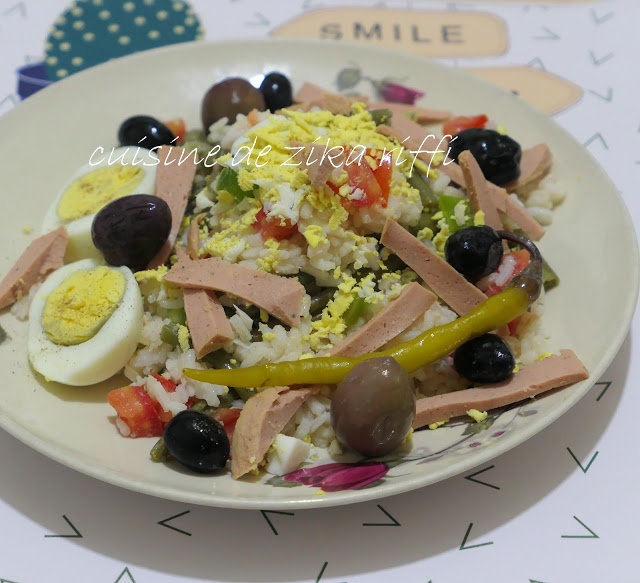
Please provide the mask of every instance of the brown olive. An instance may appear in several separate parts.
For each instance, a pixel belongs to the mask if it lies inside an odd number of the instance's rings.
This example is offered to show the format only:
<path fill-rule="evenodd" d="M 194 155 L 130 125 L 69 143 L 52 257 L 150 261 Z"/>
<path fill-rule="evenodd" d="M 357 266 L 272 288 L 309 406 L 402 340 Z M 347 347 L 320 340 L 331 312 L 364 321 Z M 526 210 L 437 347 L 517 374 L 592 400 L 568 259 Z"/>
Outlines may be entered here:
<path fill-rule="evenodd" d="M 374 357 L 363 361 L 352 368 L 335 390 L 331 405 L 331 420 L 336 436 L 340 442 L 364 456 L 373 457 L 383 455 L 393 450 L 403 441 L 411 427 L 415 413 L 415 398 L 412 379 L 393 357 Z"/>
<path fill-rule="evenodd" d="M 254 109 L 264 111 L 266 107 L 262 92 L 250 84 L 247 80 L 240 78 L 228 78 L 221 82 L 213 85 L 206 93 L 202 101 L 201 116 L 204 129 L 208 131 L 210 125 L 224 117 L 228 117 L 230 124 L 234 122 L 238 113 L 247 114 Z"/>

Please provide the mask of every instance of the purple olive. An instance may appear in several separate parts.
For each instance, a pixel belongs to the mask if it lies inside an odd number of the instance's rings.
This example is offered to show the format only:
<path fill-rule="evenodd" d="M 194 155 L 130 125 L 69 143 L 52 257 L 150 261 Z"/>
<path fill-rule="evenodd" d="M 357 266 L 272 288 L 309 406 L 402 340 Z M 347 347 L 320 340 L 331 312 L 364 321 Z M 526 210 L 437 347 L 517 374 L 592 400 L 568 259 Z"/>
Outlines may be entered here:
<path fill-rule="evenodd" d="M 94 245 L 104 256 L 108 264 L 115 266 L 126 266 L 135 271 L 146 269 L 151 260 L 164 244 L 170 233 L 172 222 L 171 212 L 167 203 L 161 198 L 146 194 L 135 194 L 117 199 L 106 205 L 95 216 L 92 225 L 92 237 Z"/>
<path fill-rule="evenodd" d="M 383 455 L 395 449 L 405 438 L 412 424 L 415 413 L 415 398 L 412 379 L 393 357 L 376 357 L 364 360 L 352 368 L 335 390 L 331 405 L 331 421 L 337 438 L 343 444 L 365 456 L 372 457 Z"/>
<path fill-rule="evenodd" d="M 265 101 L 262 92 L 250 84 L 247 80 L 240 78 L 229 78 L 212 86 L 205 95 L 202 102 L 201 114 L 204 131 L 208 131 L 211 124 L 224 117 L 228 117 L 230 124 L 235 121 L 237 114 L 247 114 L 254 109 L 261 111 L 266 109 Z"/>

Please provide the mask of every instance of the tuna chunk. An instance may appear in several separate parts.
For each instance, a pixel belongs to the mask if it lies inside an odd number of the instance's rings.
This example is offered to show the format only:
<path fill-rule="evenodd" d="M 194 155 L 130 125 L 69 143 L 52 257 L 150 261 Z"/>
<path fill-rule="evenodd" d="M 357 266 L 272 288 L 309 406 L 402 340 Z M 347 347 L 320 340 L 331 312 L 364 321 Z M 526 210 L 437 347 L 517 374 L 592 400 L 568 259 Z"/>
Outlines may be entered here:
<path fill-rule="evenodd" d="M 506 186 L 507 191 L 511 191 L 530 186 L 537 182 L 546 176 L 550 170 L 552 165 L 552 155 L 550 150 L 546 144 L 542 143 L 530 148 L 523 150 L 520 165 L 520 177 L 515 181 Z M 466 187 L 465 179 L 460 169 L 456 163 L 449 159 L 437 169 L 448 175 L 455 182 L 461 186 Z"/>
<path fill-rule="evenodd" d="M 329 92 L 313 83 L 305 82 L 298 92 L 294 95 L 294 102 L 311 106 L 316 105 L 335 114 L 348 114 L 351 110 L 351 104 L 355 102 L 366 102 L 368 110 L 381 109 L 389 109 L 396 117 L 411 115 L 420 124 L 425 124 L 443 121 L 451 117 L 452 112 L 425 108 L 408 104 L 382 101 L 370 102 L 368 96 L 353 96 L 347 97 L 342 95 Z"/>
<path fill-rule="evenodd" d="M 289 389 L 285 387 L 269 387 L 249 399 L 241 413 L 237 423 L 232 444 L 232 476 L 237 478 L 255 469 L 264 457 L 274 440 L 308 397 L 314 393 L 312 388 Z M 356 356 L 376 350 L 403 331 L 421 315 L 431 305 L 436 297 L 416 283 L 411 283 L 404 288 L 400 296 L 388 305 L 362 328 L 333 348 L 331 355 Z"/>
<path fill-rule="evenodd" d="M 157 151 L 160 162 L 157 168 L 155 195 L 163 199 L 170 207 L 172 218 L 172 225 L 168 239 L 149 264 L 149 269 L 153 269 L 164 263 L 168 258 L 175 243 L 182 224 L 183 217 L 190 194 L 196 170 L 196 164 L 193 156 L 187 157 L 185 149 L 168 146 L 163 146 Z"/>
<path fill-rule="evenodd" d="M 396 222 L 389 218 L 385 224 L 380 241 L 401 259 L 421 277 L 427 286 L 453 310 L 460 315 L 467 313 L 486 299 L 485 294 L 467 280 L 448 263 Z"/>
<path fill-rule="evenodd" d="M 326 92 L 326 90 L 321 87 L 309 82 L 305 82 L 302 86 L 294 96 L 293 101 L 297 103 L 307 103 L 312 102 L 319 101 Z"/>
<path fill-rule="evenodd" d="M 308 177 L 310 182 L 315 188 L 320 189 L 325 185 L 335 172 L 339 175 L 345 158 L 344 153 L 339 151 L 331 152 L 329 148 L 325 153 L 325 146 L 311 143 L 293 142 L 290 145 L 297 150 L 294 158 L 301 169 L 306 169 Z"/>
<path fill-rule="evenodd" d="M 490 190 L 490 196 L 498 210 L 503 213 L 525 232 L 529 238 L 536 241 L 540 240 L 545 233 L 544 228 L 531 216 L 523 205 L 507 194 L 506 190 L 498 187 L 495 187 Z"/>
<path fill-rule="evenodd" d="M 500 212 L 504 214 L 526 233 L 530 239 L 537 241 L 541 239 L 545 232 L 544 228 L 530 215 L 524 206 L 520 204 L 507 194 L 506 190 L 488 181 L 486 183 L 486 189 L 492 202 L 490 206 L 494 207 Z M 452 161 L 447 160 L 447 164 L 440 165 L 437 170 L 446 174 L 457 184 L 466 188 L 467 182 L 465 175 L 459 165 Z"/>
<path fill-rule="evenodd" d="M 388 125 L 381 125 L 377 127 L 377 131 L 385 136 L 395 138 L 408 153 L 404 155 L 411 160 L 411 155 L 416 156 L 427 164 L 431 164 L 435 153 L 438 152 L 445 153 L 447 149 L 442 149 L 444 145 L 443 141 L 437 137 L 426 128 L 403 115 L 393 115 Z"/>
<path fill-rule="evenodd" d="M 0 283 L 0 309 L 7 307 L 23 297 L 33 285 L 44 280 L 50 272 L 62 267 L 68 239 L 67 233 L 64 227 L 59 228 L 32 241 Z"/>
<path fill-rule="evenodd" d="M 583 364 L 571 350 L 562 350 L 559 355 L 554 355 L 524 366 L 505 382 L 418 399 L 416 403 L 416 414 L 413 424 L 414 429 L 436 422 L 464 415 L 471 409 L 485 411 L 517 402 L 537 395 L 551 389 L 563 387 L 588 378 L 588 373 Z"/>
<path fill-rule="evenodd" d="M 210 258 L 195 260 L 185 260 L 184 254 L 165 276 L 167 282 L 181 287 L 221 291 L 241 298 L 261 308 L 291 326 L 298 326 L 302 309 L 302 301 L 305 294 L 304 288 L 297 280 L 268 273 L 237 264 L 230 263 L 218 258 Z"/>
<path fill-rule="evenodd" d="M 469 150 L 461 152 L 458 157 L 459 165 L 463 175 L 466 186 L 467 195 L 471 209 L 475 212 L 480 211 L 484 212 L 484 220 L 485 224 L 497 230 L 503 229 L 503 225 L 493 199 L 490 192 L 490 184 L 485 178 L 480 167 Z"/>
<path fill-rule="evenodd" d="M 233 331 L 222 306 L 215 293 L 206 290 L 185 288 L 183 291 L 184 295 L 184 304 L 187 320 L 187 324 L 196 354 L 198 359 L 222 346 L 234 338 Z"/>
<path fill-rule="evenodd" d="M 195 260 L 199 258 L 200 237 L 199 224 L 206 217 L 206 213 L 201 213 L 193 218 L 189 226 L 187 237 L 187 251 L 188 257 Z"/>
<path fill-rule="evenodd" d="M 306 109 L 316 106 L 329 111 L 334 114 L 339 114 L 346 115 L 351 113 L 351 105 L 356 102 L 369 102 L 368 96 L 345 96 L 327 91 L 321 87 L 309 82 L 305 82 L 301 88 L 295 95 L 293 101 L 299 104 L 304 104 Z"/>
<path fill-rule="evenodd" d="M 328 93 L 324 93 L 322 96 L 318 105 L 324 110 L 326 110 L 336 115 L 349 115 L 351 112 L 351 107 L 354 99 L 340 95 Z"/>
<path fill-rule="evenodd" d="M 520 177 L 514 182 L 506 186 L 507 190 L 511 191 L 530 186 L 538 182 L 547 175 L 551 168 L 553 160 L 552 154 L 547 144 L 542 143 L 523 151 L 520 166 L 521 172 Z"/>
<path fill-rule="evenodd" d="M 399 296 L 388 304 L 370 320 L 356 331 L 337 344 L 329 353 L 333 356 L 345 356 L 356 357 L 375 351 L 404 331 L 429 309 L 436 299 L 435 295 L 430 292 L 416 282 L 412 282 L 405 286 Z"/>
<path fill-rule="evenodd" d="M 308 397 L 313 394 L 314 390 L 309 388 L 291 390 L 289 387 L 269 387 L 251 397 L 245 404 L 236 424 L 231 447 L 231 469 L 233 478 L 236 479 L 256 469 L 266 454 L 274 440 Z"/>

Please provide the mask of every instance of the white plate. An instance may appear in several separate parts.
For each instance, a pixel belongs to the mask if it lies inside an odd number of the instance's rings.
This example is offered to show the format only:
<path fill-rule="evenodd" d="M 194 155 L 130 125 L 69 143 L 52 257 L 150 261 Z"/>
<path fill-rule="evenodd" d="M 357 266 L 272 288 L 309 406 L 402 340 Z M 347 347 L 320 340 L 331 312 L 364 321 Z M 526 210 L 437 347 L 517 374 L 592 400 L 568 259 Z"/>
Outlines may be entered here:
<path fill-rule="evenodd" d="M 43 90 L 0 119 L 0 195 L 4 203 L 0 221 L 0 273 L 4 274 L 30 239 L 23 232 L 24 225 L 38 230 L 45 210 L 62 183 L 99 146 L 113 146 L 120 121 L 133 114 L 146 113 L 165 119 L 184 116 L 189 126 L 199 125 L 200 98 L 210 85 L 228 76 L 256 77 L 276 69 L 290 76 L 297 87 L 306 79 L 335 91 L 336 76 L 343 67 L 358 68 L 368 78 L 402 77 L 409 86 L 427 91 L 424 105 L 468 115 L 483 112 L 505 127 L 525 147 L 547 141 L 555 155 L 554 174 L 568 195 L 539 247 L 561 277 L 561 286 L 548 295 L 544 323 L 555 348 L 572 348 L 591 372 L 589 380 L 509 410 L 481 426 L 462 424 L 414 435 L 414 449 L 407 459 L 360 467 L 323 469 L 326 491 L 335 486 L 339 491 L 320 492 L 316 487 L 262 479 L 233 481 L 227 476 L 196 476 L 168 465 L 151 463 L 147 454 L 154 440 L 120 438 L 113 423 L 113 412 L 106 402 L 106 391 L 123 383 L 121 378 L 97 387 L 75 389 L 45 382 L 30 370 L 26 354 L 26 325 L 3 313 L 0 322 L 11 337 L 0 346 L 0 368 L 6 373 L 0 387 L 0 425 L 28 445 L 63 464 L 107 482 L 160 497 L 208 505 L 241 508 L 277 509 L 329 506 L 379 498 L 431 484 L 481 464 L 519 444 L 549 425 L 587 392 L 614 357 L 628 331 L 638 289 L 638 255 L 632 224 L 617 190 L 590 155 L 546 115 L 535 110 L 510 93 L 464 73 L 420 58 L 360 46 L 293 40 L 185 44 L 135 55 L 85 71 Z M 368 82 L 362 80 L 356 91 L 366 90 Z"/>

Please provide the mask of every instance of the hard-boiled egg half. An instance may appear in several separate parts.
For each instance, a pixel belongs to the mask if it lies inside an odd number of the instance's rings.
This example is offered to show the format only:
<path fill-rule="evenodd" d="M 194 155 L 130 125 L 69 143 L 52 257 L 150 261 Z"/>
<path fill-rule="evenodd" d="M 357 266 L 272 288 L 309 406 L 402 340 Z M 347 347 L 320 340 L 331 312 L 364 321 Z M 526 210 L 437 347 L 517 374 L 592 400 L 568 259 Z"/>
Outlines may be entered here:
<path fill-rule="evenodd" d="M 92 243 L 91 228 L 94 216 L 102 207 L 118 198 L 133 194 L 151 194 L 155 193 L 156 167 L 159 162 L 158 158 L 148 150 L 135 146 L 127 146 L 109 150 L 100 148 L 93 152 L 88 162 L 76 171 L 59 193 L 48 210 L 43 221 L 42 233 L 51 232 L 64 224 L 69 238 L 64 262 L 70 262 L 85 258 L 101 258 L 101 254 Z"/>
<path fill-rule="evenodd" d="M 133 354 L 137 346 L 143 324 L 143 304 L 138 285 L 131 271 L 126 267 L 111 267 L 91 259 L 84 259 L 64 266 L 51 274 L 42 284 L 32 301 L 29 316 L 28 353 L 32 367 L 47 379 L 70 385 L 78 386 L 94 384 L 109 378 L 120 371 Z"/>

